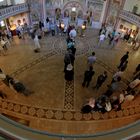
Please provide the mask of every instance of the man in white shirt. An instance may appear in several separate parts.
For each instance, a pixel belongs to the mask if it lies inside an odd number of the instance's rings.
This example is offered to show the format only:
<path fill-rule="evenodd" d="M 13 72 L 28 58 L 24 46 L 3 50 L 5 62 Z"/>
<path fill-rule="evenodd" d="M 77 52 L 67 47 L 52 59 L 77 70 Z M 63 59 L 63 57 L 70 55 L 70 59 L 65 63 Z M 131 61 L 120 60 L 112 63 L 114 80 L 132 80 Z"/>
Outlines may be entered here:
<path fill-rule="evenodd" d="M 99 38 L 98 46 L 99 48 L 104 41 L 105 39 L 105 34 L 103 34 L 105 33 L 101 34 Z"/>
<path fill-rule="evenodd" d="M 87 64 L 88 62 L 88 68 L 92 66 L 93 67 L 94 62 L 95 64 L 96 59 L 95 52 L 92 52 L 92 55 L 88 57 Z"/>
<path fill-rule="evenodd" d="M 70 32 L 69 35 L 71 39 L 74 39 L 77 35 L 77 33 L 74 26 L 73 28 Z"/>

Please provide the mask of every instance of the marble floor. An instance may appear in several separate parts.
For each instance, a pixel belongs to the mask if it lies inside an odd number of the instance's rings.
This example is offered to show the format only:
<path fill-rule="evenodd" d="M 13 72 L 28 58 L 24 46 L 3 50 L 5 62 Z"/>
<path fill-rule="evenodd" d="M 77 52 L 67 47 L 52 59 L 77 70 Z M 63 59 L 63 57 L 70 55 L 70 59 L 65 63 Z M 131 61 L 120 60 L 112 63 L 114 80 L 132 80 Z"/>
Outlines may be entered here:
<path fill-rule="evenodd" d="M 140 49 L 137 51 L 133 51 L 130 45 L 122 41 L 119 42 L 116 47 L 112 48 L 108 45 L 108 40 L 99 48 L 97 48 L 98 36 L 98 30 L 87 29 L 85 33 L 85 37 L 76 37 L 76 47 L 77 49 L 74 70 L 74 80 L 70 82 L 65 81 L 63 69 L 64 69 L 64 55 L 66 51 L 66 36 L 53 36 L 49 35 L 42 38 L 41 43 L 41 53 L 34 53 L 34 42 L 27 35 L 25 40 L 19 40 L 16 36 L 11 43 L 6 56 L 0 56 L 0 65 L 2 70 L 21 82 L 30 90 L 34 92 L 28 96 L 14 92 L 4 85 L 0 83 L 0 87 L 7 95 L 7 99 L 3 100 L 0 100 L 0 111 L 4 115 L 20 123 L 39 130 L 46 130 L 51 133 L 72 134 L 92 134 L 98 132 L 110 130 L 129 124 L 140 119 L 139 110 L 140 112 L 139 102 L 140 96 L 135 100 L 133 102 L 122 105 L 122 110 L 118 112 L 113 111 L 104 114 L 96 112 L 87 114 L 81 114 L 80 111 L 82 106 L 91 96 L 96 98 L 105 92 L 108 84 L 110 84 L 113 75 L 117 70 L 117 66 L 119 63 L 121 57 L 128 51 L 130 52 L 128 66 L 123 75 L 122 81 L 120 85 L 120 90 L 116 94 L 120 94 L 121 91 L 126 88 L 128 82 L 132 80 L 135 68 L 140 61 Z M 94 51 L 96 54 L 97 60 L 94 66 L 95 74 L 88 88 L 83 88 L 81 85 L 83 81 L 84 72 L 87 67 L 87 57 Z M 108 71 L 108 77 L 106 81 L 98 91 L 93 88 L 95 86 L 97 78 L 104 71 Z"/>
<path fill-rule="evenodd" d="M 123 79 L 121 83 L 121 89 L 125 88 L 127 83 L 131 80 L 136 66 L 140 61 L 140 50 L 134 52 L 131 48 L 130 45 L 122 41 L 119 42 L 115 48 L 111 48 L 108 44 L 108 40 L 99 48 L 97 48 L 98 30 L 88 29 L 85 33 L 85 37 L 79 38 L 81 37 L 76 37 L 76 46 L 77 50 L 76 55 L 74 75 L 74 81 L 69 83 L 64 80 L 64 76 L 63 69 L 64 65 L 63 61 L 66 50 L 66 41 L 64 36 L 53 36 L 49 35 L 41 40 L 41 53 L 34 53 L 34 42 L 28 37 L 24 40 L 19 40 L 16 36 L 14 39 L 9 48 L 6 56 L 0 56 L 0 65 L 3 71 L 7 74 L 11 75 L 26 85 L 33 93 L 27 97 L 21 94 L 17 93 L 8 95 L 8 100 L 13 100 L 20 103 L 23 103 L 35 106 L 44 107 L 49 109 L 68 110 L 80 110 L 82 105 L 89 98 L 93 96 L 95 98 L 104 93 L 107 88 L 107 84 L 111 82 L 112 75 L 117 71 L 117 66 L 119 63 L 120 58 L 124 55 L 126 51 L 130 51 L 129 62 L 128 67 L 123 75 Z M 89 88 L 82 88 L 81 84 L 83 80 L 84 71 L 86 70 L 87 57 L 94 51 L 97 57 L 97 61 L 94 67 L 95 73 Z M 99 74 L 106 70 L 108 73 L 108 79 L 104 84 L 98 91 L 92 88 L 95 86 L 97 78 Z"/>

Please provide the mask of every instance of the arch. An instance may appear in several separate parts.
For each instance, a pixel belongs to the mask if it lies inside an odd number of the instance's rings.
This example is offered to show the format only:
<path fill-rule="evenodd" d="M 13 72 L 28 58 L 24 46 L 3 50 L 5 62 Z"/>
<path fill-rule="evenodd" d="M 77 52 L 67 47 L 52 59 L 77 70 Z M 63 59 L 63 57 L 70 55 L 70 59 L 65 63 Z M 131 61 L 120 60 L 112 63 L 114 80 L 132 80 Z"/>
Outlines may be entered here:
<path fill-rule="evenodd" d="M 73 7 L 80 8 L 83 12 L 85 9 L 81 3 L 76 1 L 70 1 L 66 3 L 63 7 L 63 11 L 65 11 L 65 9 L 70 8 L 71 7 L 72 8 Z"/>
<path fill-rule="evenodd" d="M 60 8 L 56 8 L 55 10 L 55 14 L 57 21 L 61 16 L 61 9 Z"/>
<path fill-rule="evenodd" d="M 83 18 L 83 11 L 81 10 L 78 11 L 78 16 L 76 17 L 80 18 Z"/>
<path fill-rule="evenodd" d="M 67 8 L 64 12 L 64 17 L 69 17 L 69 10 Z"/>
<path fill-rule="evenodd" d="M 63 12 L 68 11 L 69 15 L 71 21 L 74 22 L 76 21 L 78 17 L 81 18 L 85 17 L 84 16 L 84 13 L 85 9 L 83 5 L 79 2 L 75 1 L 70 1 L 65 4 L 64 5 L 62 9 L 63 16 L 64 15 L 66 14 Z M 72 9 L 76 8 L 75 9 L 75 10 Z M 80 12 L 80 13 L 77 12 L 81 11 Z"/>
<path fill-rule="evenodd" d="M 32 22 L 36 22 L 40 20 L 39 14 L 37 10 L 33 10 L 32 12 L 31 10 L 31 18 Z"/>

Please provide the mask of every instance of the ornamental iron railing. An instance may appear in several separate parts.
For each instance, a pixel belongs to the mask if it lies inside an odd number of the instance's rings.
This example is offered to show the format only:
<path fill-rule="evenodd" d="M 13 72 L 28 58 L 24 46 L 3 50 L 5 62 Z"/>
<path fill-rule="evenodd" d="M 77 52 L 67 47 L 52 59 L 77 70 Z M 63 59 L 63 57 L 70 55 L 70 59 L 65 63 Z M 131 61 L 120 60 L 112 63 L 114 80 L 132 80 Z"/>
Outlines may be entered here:
<path fill-rule="evenodd" d="M 0 9 L 0 20 L 2 20 L 8 18 L 8 17 L 13 16 L 17 14 L 23 13 L 24 12 L 28 12 L 29 11 L 28 4 L 26 3 L 22 3 L 24 4 L 20 4 L 18 5 L 12 6 L 2 9 Z"/>
<path fill-rule="evenodd" d="M 130 12 L 123 10 L 120 12 L 120 18 L 125 20 L 129 22 L 138 26 L 139 28 L 140 26 L 140 16 L 134 14 Z"/>

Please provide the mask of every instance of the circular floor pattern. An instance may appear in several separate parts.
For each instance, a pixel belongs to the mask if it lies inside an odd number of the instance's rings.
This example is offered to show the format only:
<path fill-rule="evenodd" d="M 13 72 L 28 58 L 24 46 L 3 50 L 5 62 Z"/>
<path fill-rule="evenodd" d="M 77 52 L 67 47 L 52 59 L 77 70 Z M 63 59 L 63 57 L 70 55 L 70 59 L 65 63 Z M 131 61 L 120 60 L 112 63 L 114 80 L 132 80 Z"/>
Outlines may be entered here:
<path fill-rule="evenodd" d="M 107 113 L 103 115 L 100 113 L 96 113 L 85 115 L 82 114 L 78 111 L 74 111 L 74 85 L 74 81 L 70 82 L 65 81 L 65 86 L 64 91 L 65 89 L 64 107 L 62 110 L 48 109 L 47 110 L 47 106 L 45 109 L 37 107 L 30 107 L 29 105 L 19 104 L 17 103 L 13 104 L 12 101 L 2 101 L 2 108 L 23 114 L 30 115 L 35 117 L 51 119 L 64 120 L 94 120 L 105 119 L 121 117 L 125 116 L 127 114 L 131 114 L 133 115 L 139 113 L 139 110 L 135 111 L 135 107 L 133 107 L 130 109 L 130 113 L 128 113 L 129 109 L 128 110 L 123 112 L 123 114 L 120 110 L 120 112 Z M 17 77 L 24 72 L 32 68 L 36 65 L 42 62 L 47 60 L 47 59 L 56 55 L 61 55 L 61 56 L 65 54 L 66 50 L 65 38 L 63 37 L 58 37 L 57 39 L 55 38 L 51 41 L 53 41 L 52 49 L 50 49 L 50 51 L 38 58 L 24 66 L 16 70 L 15 72 L 11 73 L 11 76 L 15 76 Z M 90 55 L 92 51 L 96 49 L 94 44 L 93 46 L 92 36 L 91 35 L 88 39 L 88 40 L 85 38 L 77 38 L 77 40 L 76 44 L 80 44 L 81 47 L 77 49 L 76 56 L 77 57 L 82 55 L 86 55 L 86 56 Z M 97 61 L 97 65 L 99 65 L 112 74 L 116 71 L 110 66 L 109 66 L 102 61 L 98 58 Z M 122 80 L 126 83 L 129 82 L 125 79 Z"/>

